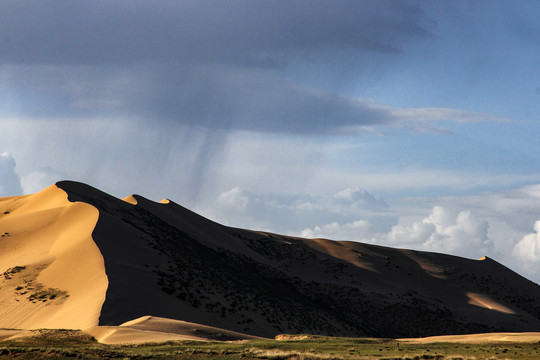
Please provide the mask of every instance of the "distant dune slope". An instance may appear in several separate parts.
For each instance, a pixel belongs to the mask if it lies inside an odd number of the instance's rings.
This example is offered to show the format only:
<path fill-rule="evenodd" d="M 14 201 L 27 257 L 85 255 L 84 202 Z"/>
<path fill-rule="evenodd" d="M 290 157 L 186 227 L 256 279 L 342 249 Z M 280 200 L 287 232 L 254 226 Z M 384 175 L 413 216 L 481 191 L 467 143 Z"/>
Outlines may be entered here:
<path fill-rule="evenodd" d="M 62 182 L 57 185 L 67 192 L 71 201 L 87 202 L 99 209 L 100 217 L 93 235 L 104 257 L 110 284 L 100 318 L 101 325 L 116 325 L 147 314 L 209 325 L 255 335 L 272 337 L 279 333 L 311 333 L 335 335 L 405 337 L 497 331 L 534 331 L 540 327 L 540 287 L 491 259 L 473 260 L 448 255 L 389 248 L 352 242 L 340 242 L 321 239 L 303 239 L 226 227 L 204 218 L 170 201 L 153 202 L 135 194 L 122 201 L 83 184 L 71 182 Z"/>
<path fill-rule="evenodd" d="M 98 218 L 98 210 L 92 206 L 84 203 L 75 203 L 68 201 L 66 193 L 53 185 L 38 193 L 32 195 L 0 199 L 0 328 L 85 328 L 97 325 L 101 308 L 105 298 L 107 280 L 102 256 L 91 235 Z"/>
<path fill-rule="evenodd" d="M 281 333 L 305 333 L 347 336 L 408 337 L 486 332 L 537 331 L 540 327 L 540 287 L 491 259 L 473 260 L 448 255 L 390 248 L 353 242 L 298 238 L 226 227 L 202 217 L 170 201 L 154 202 L 134 194 L 121 200 L 82 183 L 63 181 L 55 185 L 64 191 L 59 206 L 45 200 L 40 207 L 47 208 L 58 227 L 51 228 L 50 239 L 73 237 L 68 243 L 87 243 L 75 239 L 88 238 L 88 230 L 99 251 L 94 258 L 105 263 L 98 266 L 88 266 L 89 279 L 82 282 L 101 294 L 88 293 L 88 301 L 94 301 L 93 320 L 99 313 L 99 326 L 115 326 L 150 314 L 152 318 L 127 325 L 128 329 L 109 328 L 104 335 L 114 342 L 144 331 L 155 331 L 163 324 L 181 329 L 185 324 L 194 323 L 258 336 L 271 337 Z M 18 261 L 2 262 L 5 269 L 21 264 L 30 264 L 48 256 L 48 250 L 36 250 L 31 239 L 20 243 L 9 239 L 0 245 L 21 256 Z M 33 270 L 51 288 L 65 289 L 71 295 L 65 300 L 66 308 L 78 288 L 68 289 L 67 280 L 54 286 L 44 270 Z M 74 263 L 57 260 L 64 278 L 68 278 L 82 256 L 74 253 L 69 257 Z M 37 199 L 27 220 L 37 229 L 50 222 L 38 212 Z M 70 218 L 69 224 L 58 221 L 73 207 L 89 214 Z M 25 202 L 40 193 L 28 197 L 2 199 L 0 206 Z M 71 222 L 85 224 L 85 231 L 65 232 L 75 226 Z M 98 223 L 87 221 L 90 213 L 99 214 Z M 0 226 L 16 212 L 0 216 Z M 0 287 L 2 299 L 13 296 Z M 48 320 L 53 315 L 45 312 L 38 316 Z M 53 252 L 56 260 L 61 258 L 62 251 Z M 22 245 L 27 251 L 13 250 Z M 65 193 L 71 203 L 65 204 Z"/>

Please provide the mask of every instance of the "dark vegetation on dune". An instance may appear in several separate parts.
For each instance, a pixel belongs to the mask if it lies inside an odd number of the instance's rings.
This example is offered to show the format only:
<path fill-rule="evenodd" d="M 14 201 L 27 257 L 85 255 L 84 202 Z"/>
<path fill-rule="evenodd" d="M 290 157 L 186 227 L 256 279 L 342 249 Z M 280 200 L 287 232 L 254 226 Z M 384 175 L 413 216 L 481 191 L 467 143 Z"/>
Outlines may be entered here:
<path fill-rule="evenodd" d="M 67 292 L 61 289 L 46 287 L 44 285 L 37 281 L 37 275 L 33 274 L 34 273 L 26 274 L 27 266 L 14 266 L 1 273 L 0 274 L 0 288 L 10 289 L 13 297 L 17 302 L 22 301 L 28 301 L 34 303 L 60 304 L 66 300 L 69 296 Z M 33 265 L 33 267 L 41 270 L 46 267 L 38 265 Z"/>
<path fill-rule="evenodd" d="M 109 284 L 106 300 L 101 313 L 100 325 L 117 324 L 145 315 L 161 316 L 206 324 L 255 335 L 272 336 L 282 333 L 305 333 L 338 336 L 369 336 L 390 338 L 503 331 L 531 331 L 540 329 L 540 287 L 492 260 L 476 261 L 446 255 L 414 252 L 438 266 L 439 273 L 434 277 L 399 250 L 362 244 L 350 250 L 357 256 L 370 261 L 376 270 L 367 270 L 314 249 L 301 239 L 225 227 L 203 218 L 176 204 L 158 204 L 137 196 L 138 205 L 132 205 L 83 184 L 72 182 L 61 182 L 56 185 L 67 192 L 70 201 L 83 201 L 96 207 L 100 213 L 93 237 L 104 257 Z M 465 293 L 471 291 L 482 294 L 514 310 L 517 314 L 508 314 L 470 305 Z M 180 226 L 173 220 L 181 217 L 188 226 Z M 115 306 L 116 301 L 123 301 L 122 306 Z"/>

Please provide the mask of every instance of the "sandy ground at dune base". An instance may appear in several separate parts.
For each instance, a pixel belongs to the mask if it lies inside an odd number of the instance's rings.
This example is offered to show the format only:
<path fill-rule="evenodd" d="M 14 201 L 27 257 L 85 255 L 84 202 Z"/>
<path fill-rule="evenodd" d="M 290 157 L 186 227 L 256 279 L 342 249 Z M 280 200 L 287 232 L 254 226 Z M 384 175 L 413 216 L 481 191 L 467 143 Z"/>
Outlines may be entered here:
<path fill-rule="evenodd" d="M 136 344 L 150 342 L 181 341 L 184 340 L 215 341 L 216 339 L 203 334 L 195 335 L 191 331 L 192 327 L 188 325 L 176 328 L 179 333 L 172 333 L 164 331 L 135 329 L 128 326 L 110 326 L 98 327 L 85 331 L 95 337 L 99 342 L 107 344 Z M 525 343 L 536 342 L 540 342 L 540 332 L 528 332 L 526 333 L 494 333 L 459 335 L 454 335 L 436 336 L 420 338 L 415 338 L 397 339 L 398 341 L 412 343 L 434 343 L 438 342 L 459 343 L 469 343 L 473 344 L 507 342 L 520 342 Z"/>
<path fill-rule="evenodd" d="M 218 328 L 184 321 L 150 316 L 143 316 L 143 317 L 132 320 L 117 326 L 100 326 L 85 330 L 87 333 L 95 337 L 100 343 L 111 344 L 133 344 L 149 342 L 180 341 L 185 340 L 210 341 L 235 341 L 242 340 L 257 339 L 258 337 Z"/>
<path fill-rule="evenodd" d="M 111 345 L 132 344 L 155 343 L 171 341 L 216 341 L 216 334 L 223 334 L 218 331 L 224 331 L 230 336 L 229 341 L 249 340 L 255 338 L 248 336 L 242 337 L 240 333 L 237 338 L 229 334 L 237 334 L 229 331 L 214 328 L 216 332 L 204 332 L 205 326 L 173 320 L 173 330 L 170 323 L 162 322 L 163 328 L 156 327 L 155 323 L 145 329 L 144 325 L 140 329 L 124 325 L 118 326 L 99 326 L 88 329 L 84 332 L 94 337 L 98 342 Z M 516 342 L 521 343 L 533 343 L 540 342 L 540 332 L 526 332 L 524 333 L 489 333 L 462 335 L 449 335 L 418 338 L 409 338 L 395 339 L 401 342 L 422 344 L 433 343 L 468 343 L 472 344 Z M 38 336 L 35 330 L 0 329 L 0 341 L 19 339 L 26 337 Z"/>
<path fill-rule="evenodd" d="M 462 335 L 451 335 L 435 336 L 419 338 L 412 338 L 396 339 L 399 341 L 414 343 L 430 343 L 441 342 L 464 343 L 481 343 L 504 342 L 540 342 L 540 332 L 525 332 L 523 333 L 486 333 Z"/>

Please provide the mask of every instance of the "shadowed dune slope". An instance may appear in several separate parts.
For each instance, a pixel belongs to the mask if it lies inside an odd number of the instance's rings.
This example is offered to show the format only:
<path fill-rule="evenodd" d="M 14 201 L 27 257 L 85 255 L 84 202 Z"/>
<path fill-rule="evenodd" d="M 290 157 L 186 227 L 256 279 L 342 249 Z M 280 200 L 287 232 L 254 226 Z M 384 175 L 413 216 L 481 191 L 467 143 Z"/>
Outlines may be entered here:
<path fill-rule="evenodd" d="M 62 182 L 57 185 L 67 192 L 70 200 L 86 202 L 96 207 L 101 215 L 92 235 L 104 257 L 110 285 L 100 318 L 100 325 L 116 325 L 147 314 L 198 323 L 260 336 L 272 337 L 280 333 L 308 333 L 355 336 L 407 337 L 501 331 L 536 331 L 540 326 L 540 287 L 491 259 L 475 260 L 440 254 L 390 248 L 351 242 L 298 238 L 225 227 L 202 217 L 170 201 L 153 202 L 136 195 L 128 196 L 129 202 L 119 200 L 86 185 L 72 182 Z"/>
<path fill-rule="evenodd" d="M 136 338 L 131 336 L 142 331 L 160 333 L 175 328 L 177 336 L 192 336 L 182 332 L 194 323 L 241 333 L 269 337 L 282 333 L 305 333 L 346 336 L 409 337 L 486 332 L 537 331 L 540 327 L 540 287 L 491 259 L 473 260 L 441 254 L 391 248 L 352 242 L 297 238 L 222 226 L 196 214 L 171 201 L 154 202 L 134 194 L 121 200 L 82 183 L 63 181 L 55 185 L 66 192 L 71 206 L 89 205 L 99 217 L 92 231 L 92 237 L 102 257 L 108 285 L 100 288 L 106 294 L 99 313 L 99 336 L 107 337 L 112 342 Z M 75 265 L 64 263 L 63 271 L 68 274 Z M 129 323 L 148 314 L 153 316 Z M 0 206 L 14 200 L 8 197 Z M 74 253 L 72 259 L 80 259 Z"/>

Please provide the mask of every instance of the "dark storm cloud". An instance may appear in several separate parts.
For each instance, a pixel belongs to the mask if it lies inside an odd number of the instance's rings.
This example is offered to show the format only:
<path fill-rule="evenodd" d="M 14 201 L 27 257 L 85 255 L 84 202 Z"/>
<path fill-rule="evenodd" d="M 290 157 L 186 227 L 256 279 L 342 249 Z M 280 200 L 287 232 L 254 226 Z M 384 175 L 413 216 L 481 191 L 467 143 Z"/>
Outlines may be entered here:
<path fill-rule="evenodd" d="M 387 123 L 393 121 L 391 114 L 386 110 L 372 107 L 365 102 L 294 84 L 287 80 L 259 72 L 233 69 L 220 69 L 209 74 L 207 68 L 172 69 L 156 78 L 157 71 L 153 73 L 152 81 L 134 89 L 145 89 L 141 92 L 137 90 L 126 95 L 128 104 L 141 104 L 138 112 L 144 113 L 147 118 L 156 117 L 182 123 L 227 129 L 232 127 L 245 130 L 258 130 L 274 132 L 307 133 L 339 132 L 342 128 Z"/>
<path fill-rule="evenodd" d="M 384 1 L 246 1 L 60 1 L 5 1 L 0 4 L 0 65 L 0 88 L 15 106 L 0 106 L 0 113 L 25 117 L 82 118 L 86 117 L 131 118 L 214 128 L 296 133 L 348 133 L 350 128 L 395 123 L 402 120 L 391 111 L 365 102 L 304 85 L 288 78 L 286 68 L 293 61 L 310 66 L 306 60 L 315 54 L 338 63 L 349 55 L 382 54 L 398 57 L 408 39 L 428 37 L 429 21 L 420 9 L 406 2 Z M 319 62 L 320 70 L 334 76 L 334 71 L 345 72 L 352 70 Z"/>
<path fill-rule="evenodd" d="M 361 50 L 391 52 L 400 50 L 400 43 L 410 37 L 426 35 L 424 15 L 419 9 L 404 2 L 384 1 L 286 1 L 280 0 L 258 1 L 245 0 L 227 1 L 136 1 L 61 1 L 3 1 L 0 5 L 0 63 L 22 64 L 122 64 L 144 61 L 172 62 L 197 61 L 261 64 L 279 63 L 280 56 L 302 51 L 351 47 Z"/>
<path fill-rule="evenodd" d="M 191 125 L 222 130 L 232 129 L 297 134 L 355 134 L 363 128 L 381 125 L 413 128 L 418 130 L 440 132 L 446 130 L 433 124 L 434 121 L 443 120 L 465 122 L 501 120 L 484 114 L 441 108 L 416 108 L 404 109 L 388 107 L 369 100 L 352 98 L 301 85 L 264 71 L 226 66 L 185 66 L 154 64 L 146 64 L 127 68 L 47 67 L 11 67 L 7 82 L 17 84 L 10 93 L 11 102 L 25 104 L 18 109 L 18 115 L 23 117 L 54 118 L 126 118 L 160 124 Z"/>

